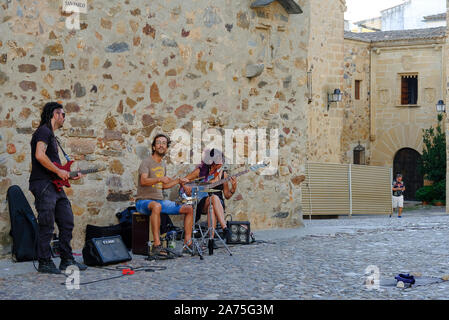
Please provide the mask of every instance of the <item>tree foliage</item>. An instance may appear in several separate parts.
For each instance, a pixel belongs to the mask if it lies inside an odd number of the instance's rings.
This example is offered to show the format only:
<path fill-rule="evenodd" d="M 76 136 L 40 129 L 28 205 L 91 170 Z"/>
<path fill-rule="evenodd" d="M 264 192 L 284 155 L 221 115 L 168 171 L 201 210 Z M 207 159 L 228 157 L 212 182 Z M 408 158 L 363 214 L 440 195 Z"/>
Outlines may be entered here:
<path fill-rule="evenodd" d="M 446 200 L 446 142 L 445 133 L 442 128 L 442 121 L 443 117 L 440 113 L 438 116 L 438 124 L 435 128 L 431 127 L 423 130 L 423 151 L 422 156 L 418 164 L 418 169 L 425 179 L 433 181 L 433 186 L 423 187 L 417 190 L 416 195 L 417 199 L 425 201 L 429 201 L 428 197 L 434 200 Z"/>
<path fill-rule="evenodd" d="M 418 166 L 421 174 L 428 180 L 430 180 L 436 183 L 446 179 L 446 141 L 445 134 L 442 129 L 442 115 L 438 115 L 438 124 L 435 128 L 431 127 L 427 129 L 423 129 L 423 151 L 421 159 Z"/>

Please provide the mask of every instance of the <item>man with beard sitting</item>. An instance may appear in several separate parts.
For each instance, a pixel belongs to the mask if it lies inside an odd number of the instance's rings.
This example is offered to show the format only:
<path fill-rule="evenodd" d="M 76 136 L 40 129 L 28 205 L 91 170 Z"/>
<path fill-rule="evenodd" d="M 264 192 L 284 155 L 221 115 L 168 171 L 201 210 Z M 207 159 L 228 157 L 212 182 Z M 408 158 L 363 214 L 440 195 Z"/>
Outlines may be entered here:
<path fill-rule="evenodd" d="M 184 243 L 189 245 L 191 241 L 193 218 L 193 209 L 191 205 L 181 205 L 169 200 L 164 200 L 162 189 L 167 189 L 179 184 L 183 184 L 189 180 L 179 178 L 173 179 L 166 176 L 166 165 L 163 159 L 167 152 L 170 142 L 169 138 L 162 134 L 157 134 L 152 143 L 152 155 L 143 160 L 139 168 L 138 184 L 137 188 L 136 205 L 137 211 L 142 214 L 150 215 L 151 229 L 154 242 L 149 256 L 162 257 L 166 257 L 170 254 L 161 245 L 160 237 L 161 213 L 172 215 L 184 214 Z"/>

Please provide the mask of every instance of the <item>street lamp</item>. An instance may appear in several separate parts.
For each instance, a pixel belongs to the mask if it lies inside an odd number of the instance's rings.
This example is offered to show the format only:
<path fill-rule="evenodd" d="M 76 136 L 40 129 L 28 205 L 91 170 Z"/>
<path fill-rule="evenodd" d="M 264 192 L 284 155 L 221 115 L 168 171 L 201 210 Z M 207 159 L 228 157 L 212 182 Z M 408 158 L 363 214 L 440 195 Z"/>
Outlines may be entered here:
<path fill-rule="evenodd" d="M 328 93 L 328 100 L 327 109 L 328 111 L 330 107 L 330 103 L 335 102 L 340 102 L 342 99 L 342 94 L 339 88 L 335 89 L 333 93 Z"/>
<path fill-rule="evenodd" d="M 439 100 L 437 104 L 436 105 L 437 112 L 440 114 L 443 113 L 445 113 L 445 105 L 443 100 Z"/>

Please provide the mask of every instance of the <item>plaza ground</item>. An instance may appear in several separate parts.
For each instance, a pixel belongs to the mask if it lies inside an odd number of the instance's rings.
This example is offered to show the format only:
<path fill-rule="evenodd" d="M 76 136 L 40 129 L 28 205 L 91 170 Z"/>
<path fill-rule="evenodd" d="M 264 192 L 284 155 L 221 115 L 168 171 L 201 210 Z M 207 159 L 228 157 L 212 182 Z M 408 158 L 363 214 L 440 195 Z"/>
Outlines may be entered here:
<path fill-rule="evenodd" d="M 254 232 L 257 242 L 250 245 L 231 245 L 232 257 L 221 247 L 210 256 L 206 252 L 202 261 L 196 256 L 187 256 L 165 261 L 147 261 L 144 256 L 135 255 L 128 264 L 137 270 L 136 274 L 119 277 L 122 272 L 115 265 L 104 268 L 90 268 L 80 274 L 80 289 L 67 289 L 65 275 L 37 274 L 31 262 L 14 263 L 7 257 L 0 260 L 0 300 L 36 299 L 75 300 L 121 299 L 126 300 L 152 299 L 173 300 L 245 300 L 249 299 L 266 300 L 316 300 L 329 299 L 348 300 L 371 299 L 449 299 L 449 282 L 444 280 L 449 276 L 449 248 L 448 244 L 449 216 L 443 207 L 413 206 L 405 209 L 402 218 L 375 215 L 361 216 L 341 216 L 337 219 L 310 219 L 304 216 L 304 227 L 293 229 L 263 230 Z M 394 277 L 400 273 L 412 273 L 418 278 L 417 285 L 404 289 L 396 287 Z M 379 286 L 367 286 L 366 281 L 372 269 L 377 270 L 379 277 Z"/>

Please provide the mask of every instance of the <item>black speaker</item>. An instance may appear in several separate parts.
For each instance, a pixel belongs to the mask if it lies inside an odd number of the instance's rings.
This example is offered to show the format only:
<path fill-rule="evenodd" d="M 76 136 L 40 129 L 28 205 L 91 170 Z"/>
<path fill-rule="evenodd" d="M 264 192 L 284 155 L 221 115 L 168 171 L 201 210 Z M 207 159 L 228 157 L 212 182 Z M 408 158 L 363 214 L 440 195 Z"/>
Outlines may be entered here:
<path fill-rule="evenodd" d="M 227 228 L 229 229 L 230 233 L 226 241 L 227 244 L 249 244 L 250 242 L 250 222 L 248 221 L 227 221 Z"/>
<path fill-rule="evenodd" d="M 84 263 L 89 266 L 101 266 L 123 262 L 133 260 L 122 240 L 120 234 L 115 236 L 97 238 L 93 238 L 87 241 L 82 251 Z"/>
<path fill-rule="evenodd" d="M 120 235 L 126 247 L 129 249 L 131 248 L 131 224 L 127 220 L 117 225 L 107 226 L 96 226 L 88 224 L 86 225 L 85 242 L 86 242 L 93 238 L 109 237 L 112 236 Z"/>

